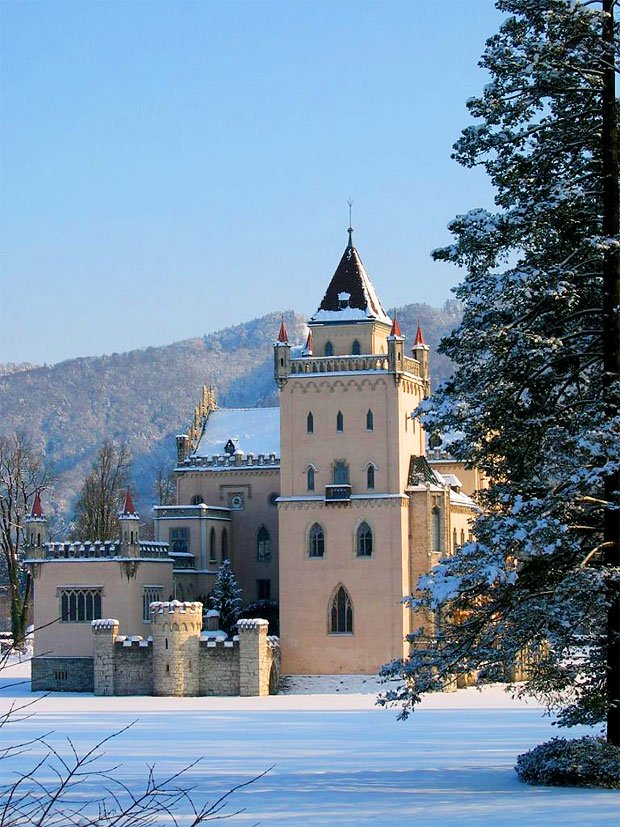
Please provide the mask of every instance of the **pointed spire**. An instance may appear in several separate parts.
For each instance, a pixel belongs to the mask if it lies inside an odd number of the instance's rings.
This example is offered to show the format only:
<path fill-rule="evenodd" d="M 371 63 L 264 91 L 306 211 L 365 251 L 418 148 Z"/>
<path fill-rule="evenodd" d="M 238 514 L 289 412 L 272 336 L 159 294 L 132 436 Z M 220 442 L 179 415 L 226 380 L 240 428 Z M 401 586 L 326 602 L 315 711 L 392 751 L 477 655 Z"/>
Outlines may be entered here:
<path fill-rule="evenodd" d="M 313 356 L 314 345 L 313 336 L 312 330 L 309 330 L 307 340 L 304 348 L 302 352 L 304 356 Z"/>
<path fill-rule="evenodd" d="M 395 312 L 390 335 L 393 336 L 402 336 L 400 327 L 396 313 Z"/>
<path fill-rule="evenodd" d="M 33 518 L 39 518 L 39 519 L 44 517 L 40 495 L 38 491 L 35 494 L 35 496 L 31 511 L 30 517 Z"/>
<path fill-rule="evenodd" d="M 122 516 L 132 516 L 136 514 L 136 510 L 134 506 L 132 495 L 129 487 L 127 487 L 124 499 L 123 507 L 121 513 Z"/>
<path fill-rule="evenodd" d="M 353 241 L 352 237 L 353 233 L 352 222 L 352 210 L 353 200 L 349 199 L 347 202 L 349 207 L 349 226 L 347 231 L 349 236 L 348 242 L 347 249 L 353 249 Z"/>
<path fill-rule="evenodd" d="M 417 331 L 414 343 L 414 347 L 421 345 L 426 345 L 424 336 L 420 325 L 418 321 Z"/>
<path fill-rule="evenodd" d="M 278 342 L 288 344 L 288 336 L 284 320 L 282 317 L 280 328 L 277 339 Z"/>

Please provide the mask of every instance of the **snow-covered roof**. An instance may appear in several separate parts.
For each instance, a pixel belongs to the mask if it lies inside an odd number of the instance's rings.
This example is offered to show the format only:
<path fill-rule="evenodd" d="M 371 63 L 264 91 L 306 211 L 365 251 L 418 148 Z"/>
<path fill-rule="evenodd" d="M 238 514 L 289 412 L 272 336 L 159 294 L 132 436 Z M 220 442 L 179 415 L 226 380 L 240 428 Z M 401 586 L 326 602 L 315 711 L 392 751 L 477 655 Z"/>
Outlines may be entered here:
<path fill-rule="evenodd" d="M 359 255 L 350 238 L 349 243 L 332 278 L 319 308 L 309 322 L 329 323 L 372 320 L 379 321 L 391 326 L 392 322 L 382 306 Z"/>
<path fill-rule="evenodd" d="M 221 455 L 225 454 L 225 447 L 230 440 L 233 444 L 235 451 L 241 451 L 245 454 L 263 455 L 274 454 L 280 457 L 280 409 L 275 407 L 267 408 L 219 408 L 209 414 L 203 433 L 193 454 L 196 457 L 210 457 L 217 454 Z"/>

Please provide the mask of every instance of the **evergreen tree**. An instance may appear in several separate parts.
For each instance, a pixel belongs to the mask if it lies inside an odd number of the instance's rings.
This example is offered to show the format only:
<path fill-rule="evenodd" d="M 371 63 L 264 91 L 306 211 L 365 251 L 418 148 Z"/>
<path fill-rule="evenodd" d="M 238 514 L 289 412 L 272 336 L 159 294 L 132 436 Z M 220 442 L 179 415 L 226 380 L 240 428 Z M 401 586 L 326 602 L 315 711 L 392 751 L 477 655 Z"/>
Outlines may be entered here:
<path fill-rule="evenodd" d="M 231 567 L 229 560 L 224 560 L 219 568 L 213 590 L 210 596 L 211 608 L 218 611 L 220 615 L 220 628 L 230 636 L 233 628 L 239 616 L 242 603 L 241 596 L 241 591 Z"/>
<path fill-rule="evenodd" d="M 491 485 L 481 496 L 483 511 L 475 525 L 476 541 L 438 564 L 407 602 L 434 618 L 433 630 L 413 634 L 410 658 L 387 666 L 386 673 L 407 678 L 401 689 L 386 694 L 383 702 L 400 702 L 405 717 L 423 692 L 441 687 L 454 672 L 487 669 L 491 674 L 506 673 L 525 651 L 530 658 L 529 675 L 523 689 L 560 711 L 560 724 L 607 722 L 608 741 L 620 745 L 619 552 L 619 327 L 617 102 L 614 89 L 614 63 L 618 54 L 618 32 L 612 17 L 614 0 L 586 4 L 565 0 L 497 0 L 498 9 L 508 14 L 498 33 L 488 40 L 481 64 L 491 74 L 490 84 L 467 107 L 478 123 L 465 129 L 455 147 L 455 158 L 466 167 L 483 166 L 495 187 L 497 211 L 475 210 L 452 221 L 455 244 L 432 254 L 467 269 L 467 276 L 455 293 L 464 305 L 463 323 L 440 347 L 456 364 L 454 376 L 422 407 L 426 429 L 460 434 L 451 448 L 457 458 L 485 470 Z"/>

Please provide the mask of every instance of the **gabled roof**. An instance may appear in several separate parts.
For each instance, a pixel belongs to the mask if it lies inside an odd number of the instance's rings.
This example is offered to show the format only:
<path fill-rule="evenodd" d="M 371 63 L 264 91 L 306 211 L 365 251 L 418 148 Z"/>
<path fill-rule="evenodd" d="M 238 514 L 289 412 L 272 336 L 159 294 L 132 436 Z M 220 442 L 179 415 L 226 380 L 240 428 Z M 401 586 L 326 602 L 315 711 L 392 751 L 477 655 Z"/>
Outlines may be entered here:
<path fill-rule="evenodd" d="M 349 231 L 349 243 L 332 278 L 317 312 L 311 317 L 310 322 L 342 322 L 376 320 L 391 326 L 392 322 L 382 306 L 356 249 L 352 243 L 352 231 Z"/>
<path fill-rule="evenodd" d="M 408 486 L 414 486 L 427 483 L 434 485 L 442 485 L 443 483 L 438 476 L 433 470 L 424 456 L 419 456 L 411 455 L 410 460 L 408 478 Z"/>
<path fill-rule="evenodd" d="M 244 454 L 253 453 L 256 457 L 260 454 L 268 455 L 272 453 L 280 457 L 280 408 L 262 408 L 234 409 L 219 408 L 211 412 L 207 420 L 201 438 L 192 456 L 199 457 L 209 457 L 226 454 L 226 445 L 231 441 L 235 451 L 241 450 Z"/>

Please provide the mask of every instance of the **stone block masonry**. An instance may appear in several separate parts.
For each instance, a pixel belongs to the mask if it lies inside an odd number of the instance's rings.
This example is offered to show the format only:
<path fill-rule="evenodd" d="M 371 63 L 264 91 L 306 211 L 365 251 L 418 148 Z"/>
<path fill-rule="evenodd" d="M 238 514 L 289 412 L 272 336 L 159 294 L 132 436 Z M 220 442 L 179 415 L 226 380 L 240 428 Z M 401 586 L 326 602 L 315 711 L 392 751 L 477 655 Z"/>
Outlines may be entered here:
<path fill-rule="evenodd" d="M 94 692 L 98 695 L 164 695 L 185 696 L 208 695 L 266 695 L 277 693 L 280 673 L 280 650 L 278 638 L 267 636 L 268 622 L 262 619 L 242 620 L 238 623 L 239 635 L 230 640 L 210 631 L 202 632 L 202 603 L 171 601 L 151 603 L 152 637 L 145 640 L 138 636 L 128 637 L 118 634 L 119 626 L 114 618 L 92 621 L 94 652 Z"/>
<path fill-rule="evenodd" d="M 32 691 L 56 691 L 79 692 L 94 692 L 94 674 L 93 657 L 35 657 L 31 663 L 31 685 Z"/>

